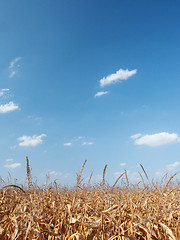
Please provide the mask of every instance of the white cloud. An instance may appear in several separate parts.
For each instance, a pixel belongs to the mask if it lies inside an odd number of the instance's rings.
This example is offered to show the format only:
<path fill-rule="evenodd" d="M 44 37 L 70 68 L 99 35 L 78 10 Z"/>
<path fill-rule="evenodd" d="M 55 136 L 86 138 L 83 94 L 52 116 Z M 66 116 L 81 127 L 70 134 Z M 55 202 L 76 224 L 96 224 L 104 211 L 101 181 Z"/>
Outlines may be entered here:
<path fill-rule="evenodd" d="M 143 135 L 139 133 L 134 135 L 133 135 L 129 138 L 134 139 L 136 139 L 140 137 L 141 136 Z"/>
<path fill-rule="evenodd" d="M 92 142 L 83 142 L 82 145 L 92 145 L 94 143 Z"/>
<path fill-rule="evenodd" d="M 179 165 L 180 167 L 180 162 L 178 161 L 177 161 L 172 164 L 167 165 L 167 170 L 172 171 L 170 170 L 175 170 Z"/>
<path fill-rule="evenodd" d="M 50 170 L 48 171 L 49 175 L 58 177 L 58 176 L 63 178 L 67 178 L 69 174 L 67 174 L 60 172 L 52 170 L 53 171 Z"/>
<path fill-rule="evenodd" d="M 21 163 L 14 163 L 12 164 L 8 164 L 4 165 L 4 167 L 14 169 L 21 166 Z"/>
<path fill-rule="evenodd" d="M 125 163 L 120 163 L 120 166 L 125 166 L 127 164 Z"/>
<path fill-rule="evenodd" d="M 9 68 L 13 68 L 17 62 L 21 60 L 23 58 L 21 57 L 17 57 L 11 61 L 9 67 Z"/>
<path fill-rule="evenodd" d="M 13 102 L 11 101 L 8 103 L 3 105 L 2 103 L 0 106 L 0 113 L 6 113 L 11 111 L 15 111 L 15 110 L 19 109 L 19 106 Z"/>
<path fill-rule="evenodd" d="M 10 72 L 9 78 L 12 78 L 16 75 L 17 71 L 18 73 L 17 68 L 21 66 L 16 64 L 16 63 L 20 61 L 22 58 L 23 57 L 17 57 L 12 61 L 11 61 L 9 66 Z"/>
<path fill-rule="evenodd" d="M 14 70 L 10 73 L 9 78 L 13 78 L 17 72 Z"/>
<path fill-rule="evenodd" d="M 9 89 L 1 89 L 0 92 L 0 97 L 4 96 L 5 95 L 9 92 Z"/>
<path fill-rule="evenodd" d="M 143 136 L 141 135 L 138 136 L 138 137 L 135 135 L 131 136 L 131 138 L 135 139 L 135 144 L 138 145 L 145 145 L 153 147 L 157 146 L 164 145 L 172 143 L 179 142 L 180 138 L 179 138 L 178 134 L 172 133 L 171 134 L 167 132 L 162 132 L 160 133 L 149 135 L 148 134 Z M 136 138 L 134 137 L 132 136 L 136 136 Z"/>
<path fill-rule="evenodd" d="M 6 162 L 13 162 L 13 159 L 6 159 Z"/>
<path fill-rule="evenodd" d="M 136 74 L 137 70 L 136 69 L 129 71 L 128 69 L 124 70 L 123 69 L 119 69 L 119 70 L 112 74 L 107 76 L 107 77 L 102 78 L 100 81 L 100 86 L 103 87 L 107 85 L 114 84 L 118 82 L 121 82 L 122 80 L 126 80 L 130 77 Z"/>
<path fill-rule="evenodd" d="M 73 144 L 71 142 L 67 142 L 67 143 L 62 144 L 65 146 L 71 146 Z"/>
<path fill-rule="evenodd" d="M 85 138 L 85 136 L 79 136 L 78 139 L 80 140 Z"/>
<path fill-rule="evenodd" d="M 50 176 L 51 175 L 60 176 L 64 175 L 60 172 L 54 171 L 49 171 Z"/>
<path fill-rule="evenodd" d="M 9 89 L 2 89 L 0 90 L 5 92 L 11 90 Z"/>
<path fill-rule="evenodd" d="M 7 89 L 1 89 L 1 91 L 6 92 L 10 90 L 11 89 L 5 88 Z"/>
<path fill-rule="evenodd" d="M 70 141 L 63 144 L 65 146 L 79 145 L 83 145 L 83 146 L 87 145 L 91 145 L 95 143 L 92 143 L 94 142 L 88 141 L 88 138 L 83 136 L 77 136 L 79 137 L 74 137 L 70 140 L 68 140 Z"/>
<path fill-rule="evenodd" d="M 36 135 L 31 136 L 33 137 L 29 136 L 23 136 L 18 138 L 19 142 L 20 140 L 19 146 L 36 146 L 42 143 L 43 142 L 42 138 L 46 136 L 46 134 L 42 134 L 38 136 Z"/>
<path fill-rule="evenodd" d="M 101 92 L 97 92 L 94 96 L 95 97 L 97 97 L 108 94 L 110 92 L 108 91 L 99 91 Z"/>

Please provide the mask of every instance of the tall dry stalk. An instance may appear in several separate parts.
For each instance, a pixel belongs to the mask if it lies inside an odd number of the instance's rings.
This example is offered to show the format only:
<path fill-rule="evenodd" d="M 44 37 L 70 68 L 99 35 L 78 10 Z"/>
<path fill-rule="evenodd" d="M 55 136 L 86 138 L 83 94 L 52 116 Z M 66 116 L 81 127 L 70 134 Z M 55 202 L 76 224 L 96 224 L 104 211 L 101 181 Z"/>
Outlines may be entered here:
<path fill-rule="evenodd" d="M 29 161 L 28 156 L 26 156 L 26 172 L 27 176 L 28 186 L 29 190 L 33 185 L 32 182 L 31 171 Z"/>
<path fill-rule="evenodd" d="M 105 174 L 107 166 L 107 164 L 106 164 L 103 171 L 103 176 L 102 185 L 105 185 Z"/>
<path fill-rule="evenodd" d="M 127 186 L 128 189 L 129 187 L 129 182 L 126 169 L 124 169 L 126 178 Z"/>
<path fill-rule="evenodd" d="M 151 186 L 152 186 L 147 174 L 143 166 L 142 165 L 141 163 L 140 165 L 141 167 L 150 185 Z"/>
<path fill-rule="evenodd" d="M 162 185 L 164 180 L 167 179 L 168 173 L 167 169 L 166 168 L 166 172 L 163 176 L 161 180 L 160 185 Z"/>
<path fill-rule="evenodd" d="M 114 188 L 119 180 L 125 173 L 124 171 L 117 179 L 113 185 L 112 188 Z"/>
<path fill-rule="evenodd" d="M 88 185 L 89 185 L 93 174 L 93 171 L 92 171 L 88 181 Z"/>
<path fill-rule="evenodd" d="M 167 183 L 165 187 L 167 188 L 167 187 L 172 179 L 177 175 L 180 171 L 177 172 L 171 176 Z"/>
<path fill-rule="evenodd" d="M 145 189 L 146 187 L 146 186 L 143 178 L 140 172 L 138 171 L 139 174 L 142 180 L 142 182 Z"/>
<path fill-rule="evenodd" d="M 76 174 L 77 182 L 76 183 L 76 187 L 79 187 L 80 188 L 81 183 L 83 180 L 82 178 L 81 180 L 82 173 L 84 169 L 85 165 L 87 161 L 88 160 L 85 160 L 82 167 L 80 172 Z"/>

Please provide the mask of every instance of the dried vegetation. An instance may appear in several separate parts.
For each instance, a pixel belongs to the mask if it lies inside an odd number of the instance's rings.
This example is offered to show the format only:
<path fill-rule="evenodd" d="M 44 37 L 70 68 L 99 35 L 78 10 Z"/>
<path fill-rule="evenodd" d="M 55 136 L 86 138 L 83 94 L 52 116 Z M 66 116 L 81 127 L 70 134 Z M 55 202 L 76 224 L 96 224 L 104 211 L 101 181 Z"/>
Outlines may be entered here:
<path fill-rule="evenodd" d="M 90 183 L 92 173 L 87 185 L 82 183 L 82 174 L 86 161 L 77 175 L 77 182 L 75 187 L 71 189 L 59 186 L 56 182 L 50 183 L 47 186 L 40 188 L 33 186 L 28 159 L 27 160 L 27 176 L 28 186 L 27 188 L 15 185 L 8 185 L 1 188 L 0 193 L 0 239 L 37 239 L 41 240 L 45 239 L 74 240 L 124 240 L 128 239 L 133 240 L 139 239 L 176 240 L 180 240 L 180 207 L 179 202 L 180 198 L 180 189 L 178 185 L 172 183 L 173 176 L 169 179 L 163 178 L 161 184 L 153 184 L 148 179 L 148 185 L 146 185 L 141 173 L 142 181 L 135 186 L 130 186 L 126 170 L 120 177 L 111 188 L 105 181 L 105 177 L 106 165 L 103 172 L 103 179 L 101 184 L 92 186 Z M 120 179 L 124 176 L 127 182 L 127 187 L 116 186 Z M 140 165 L 147 179 L 148 177 L 142 165 Z"/>

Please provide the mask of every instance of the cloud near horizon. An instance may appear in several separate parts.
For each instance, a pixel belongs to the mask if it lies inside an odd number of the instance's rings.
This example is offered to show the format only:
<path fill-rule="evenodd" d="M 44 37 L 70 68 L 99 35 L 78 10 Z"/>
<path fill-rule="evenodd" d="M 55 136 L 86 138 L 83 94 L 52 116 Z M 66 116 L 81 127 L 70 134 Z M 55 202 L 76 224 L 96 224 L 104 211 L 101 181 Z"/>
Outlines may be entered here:
<path fill-rule="evenodd" d="M 174 170 L 179 166 L 180 166 L 180 162 L 178 161 L 177 161 L 172 164 L 168 164 L 167 166 L 167 170 L 171 171 Z"/>
<path fill-rule="evenodd" d="M 13 164 L 8 164 L 4 165 L 5 168 L 9 168 L 14 169 L 21 166 L 21 163 L 11 163 Z"/>
<path fill-rule="evenodd" d="M 19 146 L 23 146 L 21 147 L 28 146 L 36 146 L 42 143 L 43 142 L 42 138 L 47 136 L 46 134 L 42 134 L 38 136 L 37 135 L 29 136 L 24 135 L 24 136 L 18 138 L 19 142 L 20 140 Z"/>
<path fill-rule="evenodd" d="M 2 103 L 0 106 L 0 113 L 5 113 L 17 110 L 18 108 L 19 110 L 19 106 L 13 102 L 11 100 L 10 102 L 3 105 Z"/>
<path fill-rule="evenodd" d="M 119 166 L 126 166 L 126 163 L 124 162 L 119 164 L 121 165 Z"/>
<path fill-rule="evenodd" d="M 173 143 L 180 142 L 180 137 L 175 133 L 162 132 L 160 133 L 153 134 L 151 135 L 147 134 L 143 136 L 143 135 L 138 133 L 138 134 L 133 135 L 129 138 L 133 139 L 135 144 L 138 145 L 144 145 L 152 147 L 154 147 L 169 144 Z"/>
<path fill-rule="evenodd" d="M 60 176 L 64 175 L 60 172 L 54 171 L 49 171 L 50 176 L 51 175 Z"/>
<path fill-rule="evenodd" d="M 130 77 L 136 74 L 137 73 L 137 69 L 136 69 L 129 71 L 128 69 L 124 70 L 123 69 L 119 69 L 116 73 L 111 74 L 106 77 L 103 77 L 100 81 L 100 86 L 103 87 L 107 85 L 114 84 L 118 82 L 121 82 L 122 80 L 126 80 Z"/>
<path fill-rule="evenodd" d="M 99 91 L 101 92 L 97 92 L 94 96 L 95 97 L 101 97 L 99 96 L 105 95 L 109 93 L 109 91 Z"/>

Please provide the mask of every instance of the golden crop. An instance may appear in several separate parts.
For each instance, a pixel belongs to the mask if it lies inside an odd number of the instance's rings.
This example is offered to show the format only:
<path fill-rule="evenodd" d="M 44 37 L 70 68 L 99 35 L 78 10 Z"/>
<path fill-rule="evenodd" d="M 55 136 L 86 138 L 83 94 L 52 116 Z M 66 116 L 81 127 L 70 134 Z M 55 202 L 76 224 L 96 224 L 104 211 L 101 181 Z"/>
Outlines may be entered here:
<path fill-rule="evenodd" d="M 77 175 L 77 185 L 71 189 L 59 186 L 54 182 L 42 188 L 34 187 L 31 181 L 29 171 L 29 188 L 26 189 L 16 185 L 10 185 L 2 187 L 0 191 L 0 239 L 37 239 L 41 240 L 45 239 L 74 240 L 124 240 L 128 239 L 167 240 L 176 240 L 180 239 L 180 189 L 178 185 L 169 184 L 172 178 L 167 180 L 165 184 L 161 183 L 161 185 L 149 183 L 149 187 L 142 183 L 142 188 L 137 185 L 133 187 L 127 186 L 126 188 L 118 187 L 115 183 L 112 188 L 105 183 L 105 168 L 103 176 L 103 180 L 101 184 L 94 186 L 82 184 L 81 177 L 85 162 L 83 167 Z M 128 174 L 125 171 L 124 176 Z"/>

